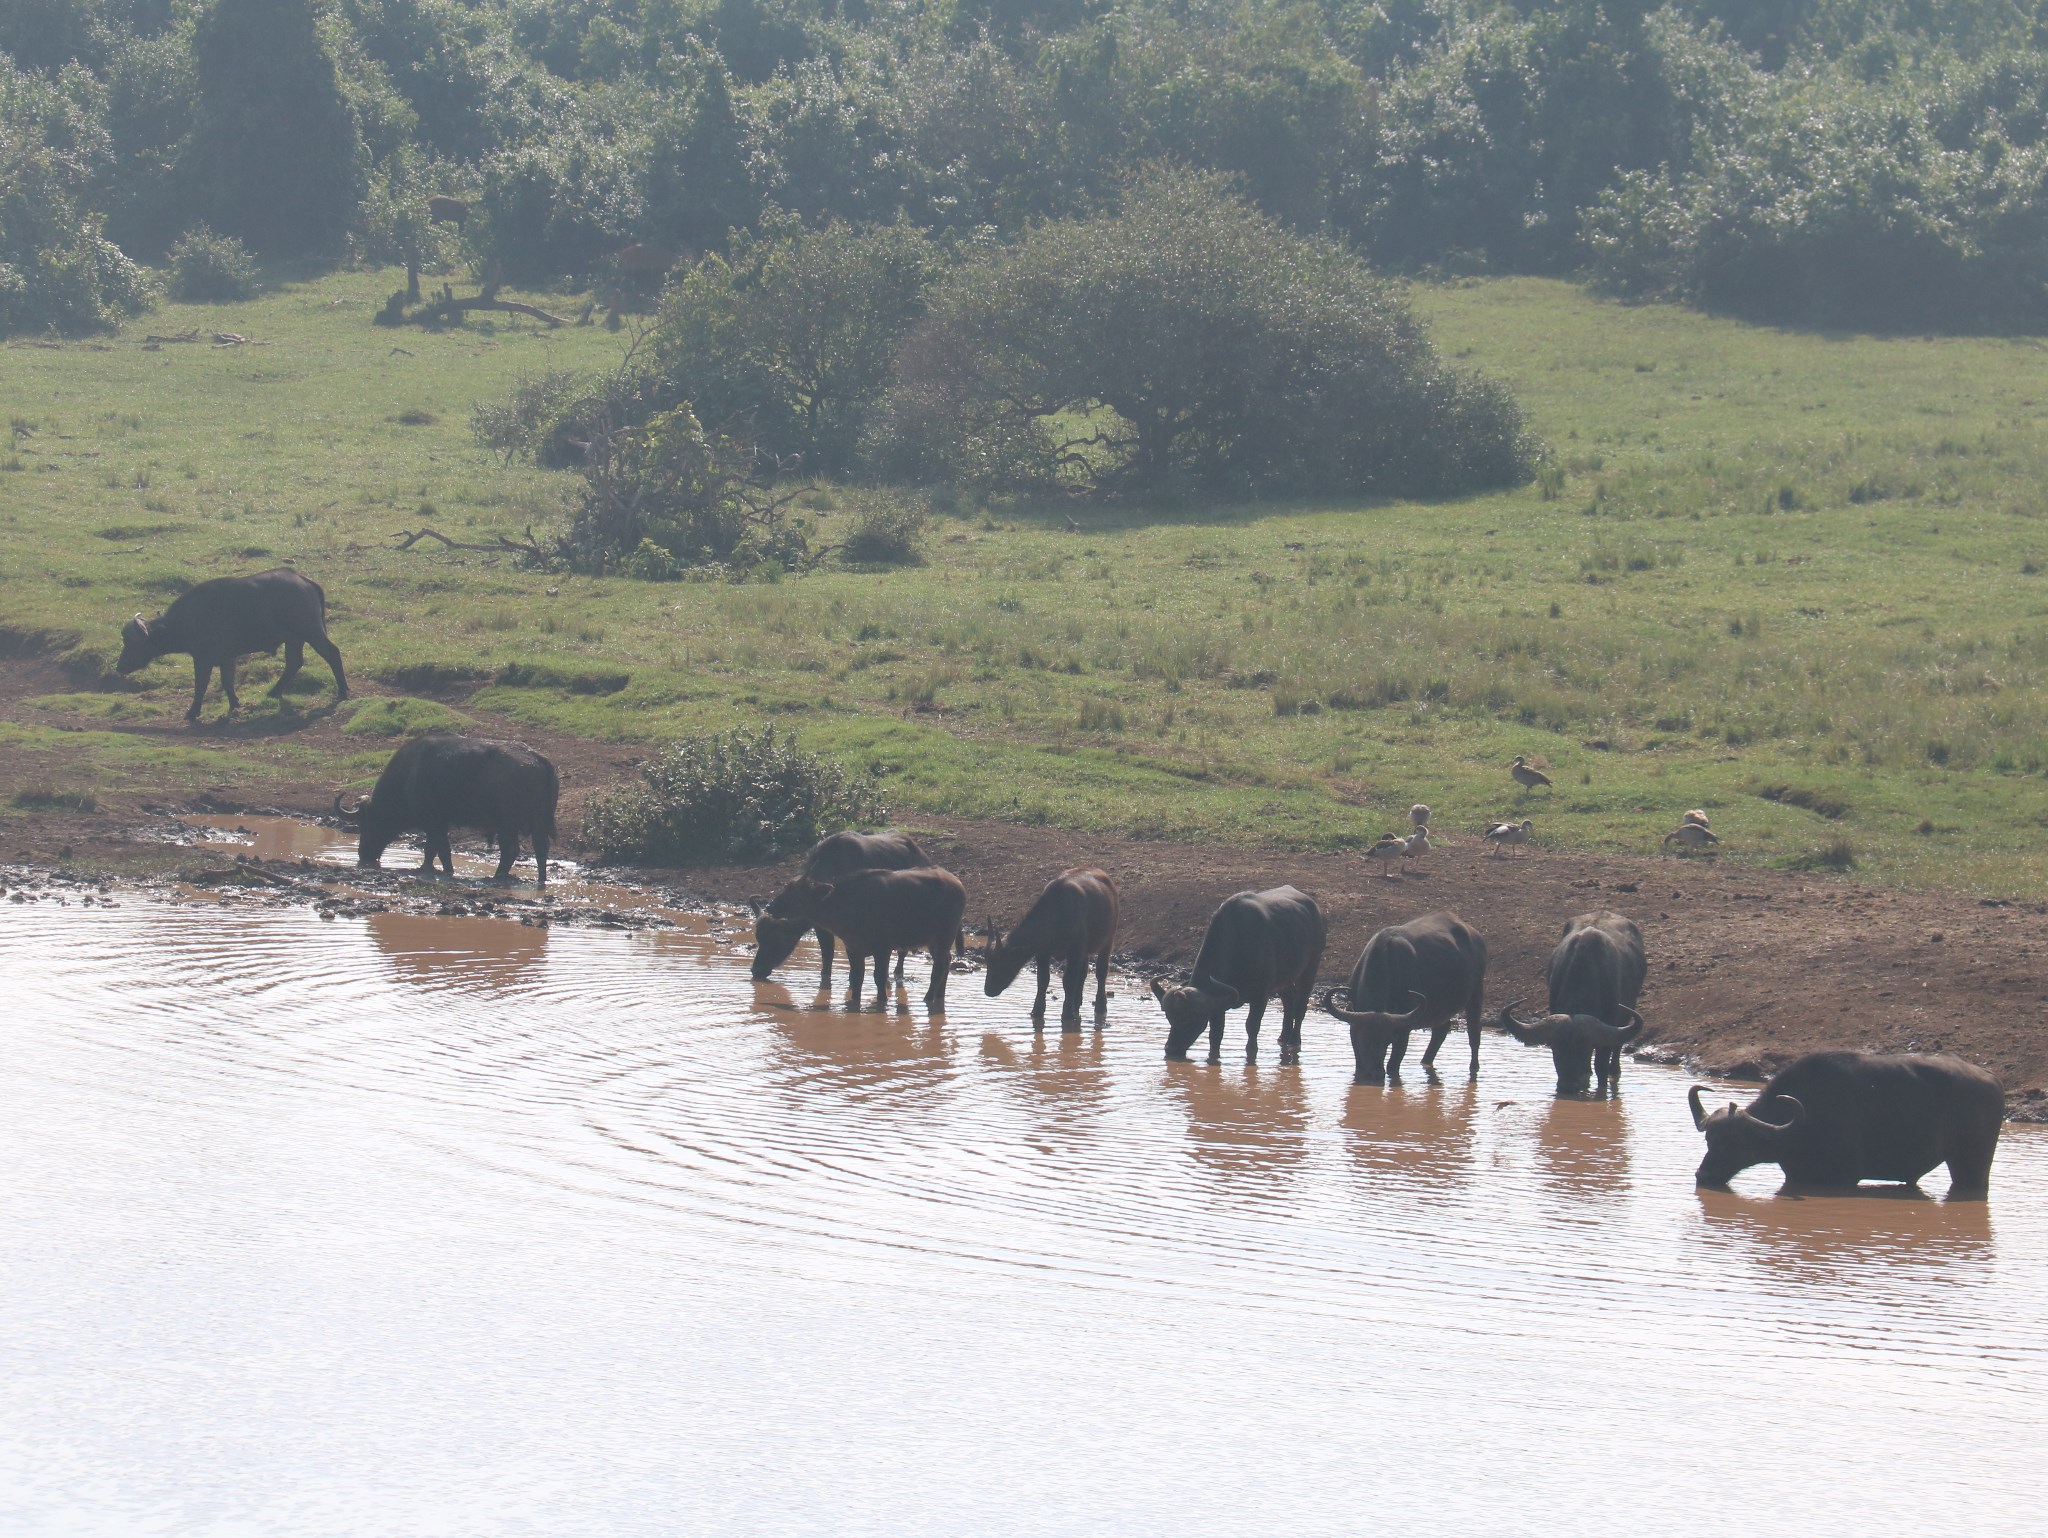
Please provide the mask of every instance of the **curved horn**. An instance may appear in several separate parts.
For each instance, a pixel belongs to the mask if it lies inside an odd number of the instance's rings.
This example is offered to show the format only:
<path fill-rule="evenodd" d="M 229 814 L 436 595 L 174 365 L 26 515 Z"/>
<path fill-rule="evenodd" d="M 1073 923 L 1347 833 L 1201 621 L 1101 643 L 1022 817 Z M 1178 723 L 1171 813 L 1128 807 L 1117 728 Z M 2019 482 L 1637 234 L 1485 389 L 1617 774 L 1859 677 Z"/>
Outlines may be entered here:
<path fill-rule="evenodd" d="M 333 813 L 344 822 L 351 822 L 359 820 L 362 808 L 360 800 L 354 807 L 345 807 L 343 803 L 344 792 L 337 792 L 333 805 Z"/>
<path fill-rule="evenodd" d="M 1163 1007 L 1165 995 L 1163 986 L 1158 978 L 1153 978 L 1150 984 L 1150 991 Z"/>
<path fill-rule="evenodd" d="M 1747 1120 L 1757 1126 L 1774 1133 L 1788 1132 L 1804 1115 L 1804 1105 L 1794 1096 L 1779 1094 L 1770 1098 L 1774 1101 L 1782 1101 L 1791 1107 L 1792 1114 L 1788 1120 L 1782 1123 L 1771 1122 L 1755 1115 L 1753 1110 L 1744 1109 L 1740 1114 Z"/>
<path fill-rule="evenodd" d="M 1701 1087 L 1696 1084 L 1690 1087 L 1688 1093 L 1688 1101 L 1696 1129 L 1703 1129 L 1709 1117 L 1703 1104 Z"/>
<path fill-rule="evenodd" d="M 1547 1045 L 1556 1034 L 1557 1022 L 1570 1017 L 1547 1015 L 1538 1021 L 1526 1022 L 1517 1017 L 1514 1012 L 1524 1000 L 1516 999 L 1503 1007 L 1498 1018 L 1502 1027 L 1524 1044 Z"/>
<path fill-rule="evenodd" d="M 1550 1016 L 1549 1022 L 1570 1022 L 1588 1044 L 1599 1048 L 1620 1046 L 1632 1039 L 1643 1028 L 1640 1016 L 1629 1010 L 1633 1024 L 1622 1027 L 1612 1026 L 1592 1015 Z"/>
<path fill-rule="evenodd" d="M 1413 1002 L 1409 1011 L 1403 1014 L 1395 1014 L 1387 1011 L 1355 1010 L 1338 1007 L 1334 1001 L 1336 994 L 1343 993 L 1348 999 L 1351 995 L 1349 988 L 1331 988 L 1325 992 L 1322 1002 L 1324 1010 L 1348 1024 L 1383 1030 L 1399 1030 L 1412 1023 L 1427 1005 L 1425 996 L 1411 989 L 1410 996 Z"/>
<path fill-rule="evenodd" d="M 1211 977 L 1207 978 L 1198 976 L 1193 979 L 1194 986 L 1203 992 L 1229 1000 L 1221 1006 L 1226 1010 L 1237 1008 L 1243 1001 L 1241 994 L 1229 985 Z"/>
<path fill-rule="evenodd" d="M 758 918 L 767 906 L 767 900 L 759 896 L 751 896 L 746 899 L 746 903 L 752 914 Z"/>

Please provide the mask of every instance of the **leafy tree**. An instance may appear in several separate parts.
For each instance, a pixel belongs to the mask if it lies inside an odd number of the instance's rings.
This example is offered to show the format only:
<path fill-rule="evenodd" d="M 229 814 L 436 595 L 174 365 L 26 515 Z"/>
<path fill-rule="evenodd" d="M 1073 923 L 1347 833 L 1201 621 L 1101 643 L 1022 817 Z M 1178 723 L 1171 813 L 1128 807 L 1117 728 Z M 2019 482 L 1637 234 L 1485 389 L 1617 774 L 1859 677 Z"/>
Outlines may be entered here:
<path fill-rule="evenodd" d="M 1134 181 L 1121 213 L 1040 225 L 1010 248 L 962 268 L 934 295 L 931 317 L 905 342 L 890 399 L 872 438 L 878 462 L 901 473 L 1001 483 L 1057 483 L 1146 494 L 1185 488 L 1224 493 L 1365 492 L 1441 495 L 1528 478 L 1535 448 L 1506 389 L 1444 366 L 1404 302 L 1336 242 L 1293 234 L 1244 204 L 1219 176 L 1154 167 Z"/>
<path fill-rule="evenodd" d="M 79 203 L 80 181 L 76 165 L 10 123 L 0 119 L 0 334 L 53 331 L 67 336 L 116 329 L 125 318 L 148 307 L 149 293 L 140 270 L 101 233 L 99 216 L 84 212 Z"/>
<path fill-rule="evenodd" d="M 656 340 L 656 367 L 671 398 L 690 400 L 706 419 L 719 422 L 747 415 L 745 433 L 772 455 L 797 458 L 808 468 L 839 470 L 851 464 L 867 413 L 886 382 L 896 346 L 922 310 L 923 295 L 939 268 L 934 248 L 920 232 L 904 223 L 858 231 L 837 222 L 812 231 L 784 214 L 757 235 L 738 231 L 728 255 L 707 257 L 684 278 L 664 304 Z"/>
<path fill-rule="evenodd" d="M 177 173 L 192 127 L 196 91 L 188 39 L 170 32 L 156 37 L 127 37 L 112 50 L 107 69 L 107 128 L 113 153 L 104 196 L 109 232 L 127 249 L 147 258 L 163 253 L 187 219 L 186 199 Z"/>
<path fill-rule="evenodd" d="M 197 92 L 196 121 L 185 170 L 194 199 L 216 227 L 266 254 L 292 255 L 337 251 L 365 186 L 362 137 L 341 86 L 334 59 L 319 31 L 314 0 L 217 0 L 197 18 L 192 43 Z"/>
<path fill-rule="evenodd" d="M 673 250 L 700 251 L 723 244 L 728 230 L 754 223 L 762 204 L 751 175 L 747 128 L 741 119 L 733 81 L 719 55 L 691 37 L 677 62 L 681 89 L 666 101 L 651 130 L 644 184 L 646 219 L 652 235 Z"/>
<path fill-rule="evenodd" d="M 483 228 L 477 239 L 498 271 L 510 279 L 543 279 L 590 270 L 630 240 L 643 215 L 634 163 L 627 149 L 584 128 L 558 133 L 548 140 L 503 151 L 485 163 L 480 200 Z"/>

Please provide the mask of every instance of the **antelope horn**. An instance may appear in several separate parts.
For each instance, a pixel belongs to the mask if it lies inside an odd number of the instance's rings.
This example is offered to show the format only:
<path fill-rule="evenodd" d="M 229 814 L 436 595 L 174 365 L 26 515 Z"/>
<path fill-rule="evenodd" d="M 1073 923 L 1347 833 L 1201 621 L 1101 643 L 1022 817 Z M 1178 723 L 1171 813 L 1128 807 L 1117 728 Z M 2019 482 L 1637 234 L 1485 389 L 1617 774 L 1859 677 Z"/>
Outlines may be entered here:
<path fill-rule="evenodd" d="M 1689 1088 L 1688 1101 L 1696 1128 L 1703 1129 L 1709 1116 L 1703 1104 L 1701 1087 L 1696 1084 Z"/>

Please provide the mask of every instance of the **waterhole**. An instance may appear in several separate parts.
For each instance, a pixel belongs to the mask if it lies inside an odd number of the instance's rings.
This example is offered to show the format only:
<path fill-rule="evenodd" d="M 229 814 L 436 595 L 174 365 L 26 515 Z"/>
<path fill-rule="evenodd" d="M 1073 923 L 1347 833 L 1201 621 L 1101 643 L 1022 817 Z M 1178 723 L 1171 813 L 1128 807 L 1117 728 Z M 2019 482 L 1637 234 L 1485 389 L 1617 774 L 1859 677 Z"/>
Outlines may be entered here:
<path fill-rule="evenodd" d="M 1479 1079 L 1354 1088 L 1342 1027 L 1311 1018 L 1301 1067 L 1163 1063 L 1161 1019 L 1135 982 L 1116 979 L 1105 1031 L 1032 1033 L 1021 994 L 987 1001 L 975 973 L 954 977 L 944 1018 L 925 1013 L 921 967 L 879 1012 L 820 997 L 808 945 L 771 985 L 751 983 L 738 925 L 621 933 L 391 913 L 356 919 L 115 894 L 114 905 L 0 904 L 0 1533 L 349 1535 L 1650 1533 L 2031 1532 L 2048 1352 L 2048 1145 L 2034 1129 L 2008 1128 L 1987 1205 L 1905 1195 L 1789 1199 L 1766 1169 L 1704 1195 L 1680 1072 L 1629 1064 L 1619 1101 L 1556 1101 L 1548 1056 L 1489 1036 Z"/>

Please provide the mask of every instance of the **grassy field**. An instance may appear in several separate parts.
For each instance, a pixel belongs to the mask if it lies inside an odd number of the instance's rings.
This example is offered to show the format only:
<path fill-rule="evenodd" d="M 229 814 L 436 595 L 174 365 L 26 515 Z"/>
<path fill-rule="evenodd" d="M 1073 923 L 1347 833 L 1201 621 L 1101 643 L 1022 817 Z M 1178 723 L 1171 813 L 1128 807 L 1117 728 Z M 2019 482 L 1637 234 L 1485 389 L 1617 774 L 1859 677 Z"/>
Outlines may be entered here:
<path fill-rule="evenodd" d="M 649 584 L 524 570 L 508 557 L 391 546 L 423 521 L 462 539 L 554 521 L 575 482 L 485 456 L 469 440 L 469 407 L 543 367 L 604 368 L 625 346 L 618 334 L 516 321 L 439 334 L 375 330 L 368 319 L 395 280 L 387 273 L 329 277 L 231 308 L 166 307 L 112 342 L 0 350 L 0 409 L 14 421 L 0 471 L 0 642 L 70 655 L 81 692 L 40 703 L 70 729 L 0 724 L 19 744 L 63 746 L 66 792 L 318 772 L 366 777 L 399 730 L 456 716 L 429 701 L 352 705 L 361 752 L 338 764 L 310 763 L 286 731 L 164 748 L 104 728 L 183 713 L 190 679 L 182 659 L 154 666 L 141 693 L 97 688 L 128 613 L 159 610 L 184 580 L 293 561 L 324 584 L 351 672 L 403 694 L 474 679 L 478 706 L 589 736 L 641 741 L 763 717 L 882 775 L 893 807 L 1214 841 L 1344 848 L 1367 842 L 1424 799 L 1447 831 L 1528 814 L 1540 844 L 1647 853 L 1687 806 L 1709 807 L 1729 860 L 1844 868 L 1909 884 L 2034 893 L 2048 874 L 2048 354 L 2037 341 L 1842 338 L 1762 330 L 1672 309 L 1605 305 L 1561 284 L 1518 279 L 1415 291 L 1444 348 L 1513 382 L 1556 457 L 1537 485 L 1459 503 L 1114 509 L 944 502 L 917 568 L 822 571 L 772 584 Z M 1519 796 L 1504 767 L 1520 751 L 1549 768 L 1556 792 Z M 142 343 L 196 326 L 247 334 L 248 347 Z M 326 671 L 311 660 L 288 714 L 320 703 Z M 847 497 L 827 490 L 811 512 L 828 542 Z"/>

